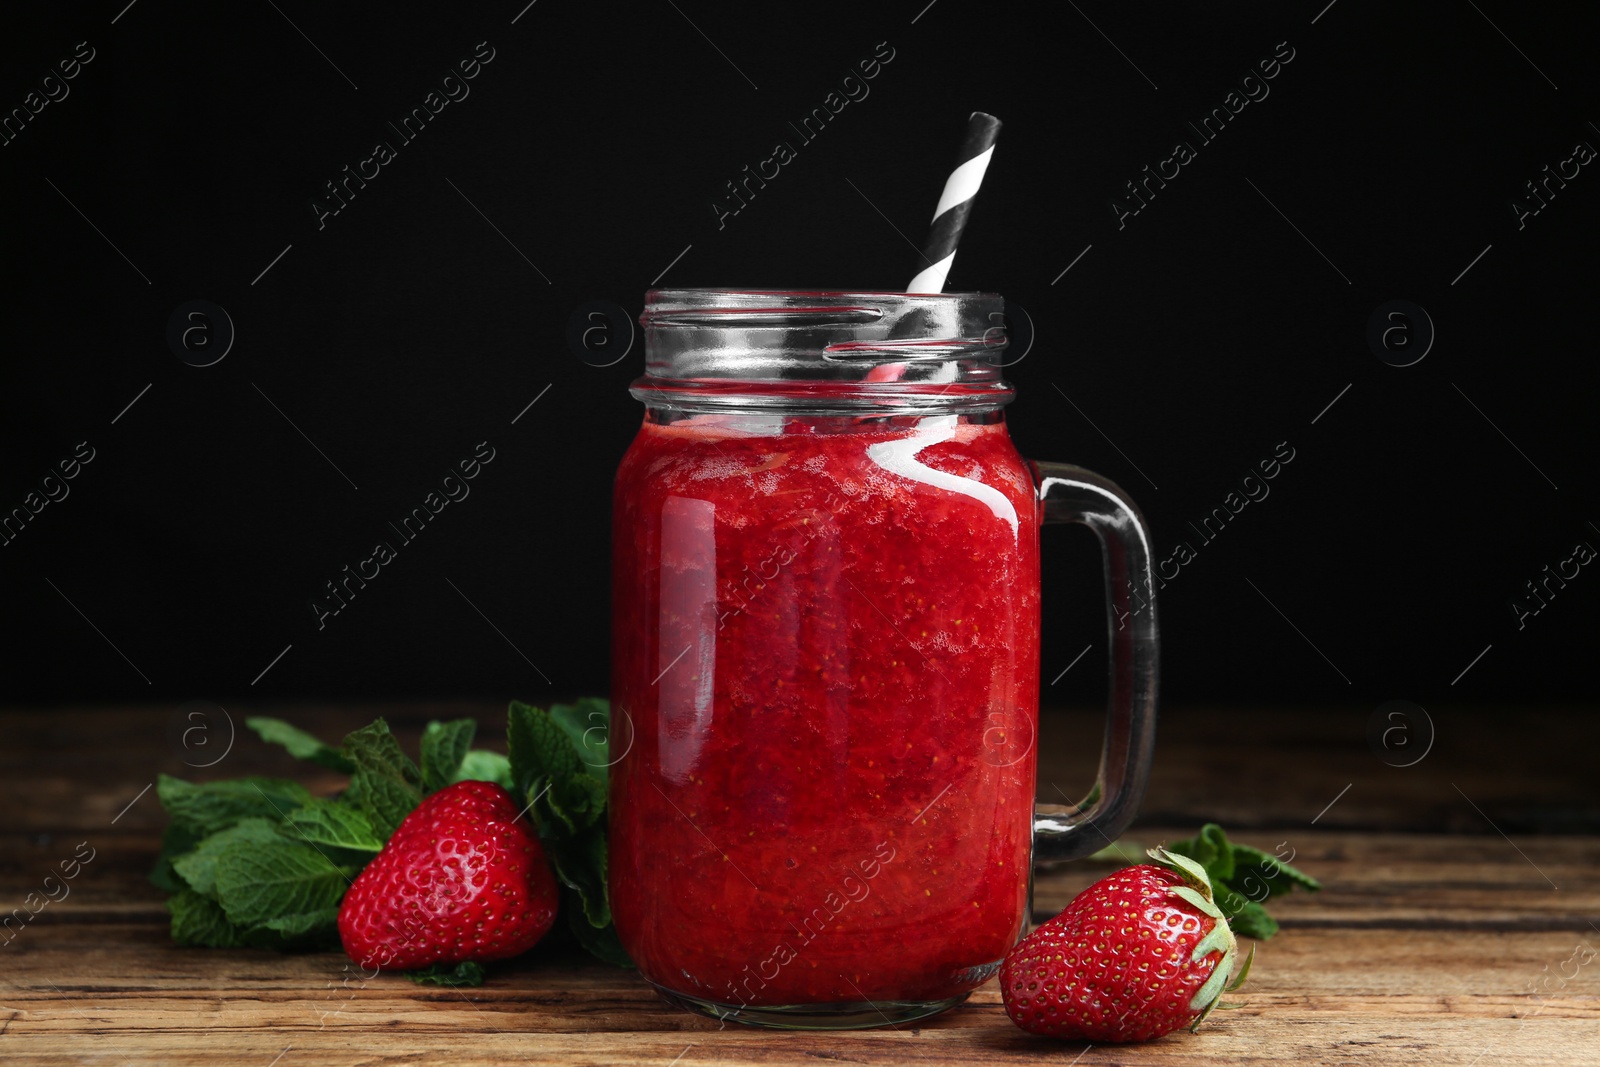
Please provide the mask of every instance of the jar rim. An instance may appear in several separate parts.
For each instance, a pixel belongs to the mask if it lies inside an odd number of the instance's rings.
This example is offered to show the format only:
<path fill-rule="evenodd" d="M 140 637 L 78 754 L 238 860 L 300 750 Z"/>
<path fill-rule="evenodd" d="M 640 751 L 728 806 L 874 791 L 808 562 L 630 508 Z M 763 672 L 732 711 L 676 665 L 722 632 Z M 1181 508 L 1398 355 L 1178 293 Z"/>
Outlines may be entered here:
<path fill-rule="evenodd" d="M 753 288 L 692 287 L 660 287 L 647 290 L 646 297 L 647 304 L 659 295 L 674 294 L 747 294 L 769 296 L 849 296 L 942 298 L 985 296 L 998 298 L 999 294 L 981 290 L 967 291 L 945 291 L 934 293 L 918 293 L 899 290 L 877 290 L 853 288 L 845 289 L 820 289 L 786 288 L 771 289 Z"/>
<path fill-rule="evenodd" d="M 989 292 L 915 293 L 863 290 L 674 288 L 649 290 L 639 320 L 645 331 L 646 373 L 629 391 L 648 405 L 707 411 L 737 409 L 921 412 L 973 410 L 998 407 L 1012 398 L 997 361 L 1006 346 L 1003 297 Z"/>

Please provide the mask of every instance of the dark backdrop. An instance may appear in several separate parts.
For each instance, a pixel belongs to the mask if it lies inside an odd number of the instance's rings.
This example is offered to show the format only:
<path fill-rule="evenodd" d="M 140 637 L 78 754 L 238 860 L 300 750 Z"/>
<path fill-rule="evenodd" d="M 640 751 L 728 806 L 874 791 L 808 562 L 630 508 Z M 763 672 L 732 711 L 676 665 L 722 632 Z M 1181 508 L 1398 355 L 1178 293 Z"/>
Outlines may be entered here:
<path fill-rule="evenodd" d="M 1025 454 L 1082 463 L 1118 480 L 1144 507 L 1164 559 L 1186 541 L 1193 554 L 1162 593 L 1166 698 L 1191 701 L 1564 700 L 1591 697 L 1600 580 L 1576 545 L 1598 545 L 1591 373 L 1600 167 L 1582 162 L 1599 142 L 1592 11 L 1494 1 L 1202 3 L 712 5 L 704 0 L 399 5 L 101 0 L 42 15 L 8 9 L 0 42 L 5 291 L 0 508 L 56 496 L 0 546 L 5 702 L 517 695 L 531 700 L 603 690 L 606 678 L 609 478 L 641 414 L 626 390 L 643 352 L 601 368 L 564 340 L 574 308 L 607 300 L 637 315 L 650 285 L 892 288 L 904 284 L 969 110 L 991 110 L 1007 124 L 948 287 L 1001 291 L 1035 323 L 1035 347 L 1008 372 L 1018 388 L 1010 425 Z M 1046 680 L 1056 700 L 1101 693 L 1105 642 L 1095 544 L 1079 530 L 1048 533 Z M 495 457 L 420 538 L 320 629 L 310 602 L 484 440 Z M 1294 459 L 1208 543 L 1193 528 L 1261 461 L 1292 448 Z M 737 214 L 719 219 L 714 201 L 784 140 L 798 155 Z M 409 144 L 389 127 L 478 52 L 475 74 Z M 186 340 L 168 339 L 174 313 L 194 299 L 225 309 L 235 333 L 225 359 L 202 368 L 228 332 L 208 307 Z M 790 127 L 841 87 L 856 95 L 808 145 Z M 339 206 L 322 188 L 347 166 L 378 173 Z M 1209 143 L 1191 127 L 1236 91 L 1237 112 Z M 1367 337 L 1375 309 L 1408 300 L 1386 340 Z M 1133 201 L 1125 186 L 1147 167 L 1178 175 Z M 890 57 L 862 84 L 842 78 L 874 53 Z M 1535 602 L 1524 585 L 1567 568 Z M 396 150 L 388 163 L 363 164 L 380 140 Z M 1195 158 L 1164 165 L 1183 140 Z"/>

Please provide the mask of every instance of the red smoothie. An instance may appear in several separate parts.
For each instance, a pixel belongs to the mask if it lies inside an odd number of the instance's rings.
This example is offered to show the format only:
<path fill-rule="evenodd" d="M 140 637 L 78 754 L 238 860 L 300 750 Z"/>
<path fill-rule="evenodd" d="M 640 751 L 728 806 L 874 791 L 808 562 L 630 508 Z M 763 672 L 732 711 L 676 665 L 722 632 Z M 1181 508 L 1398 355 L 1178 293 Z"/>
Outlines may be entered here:
<path fill-rule="evenodd" d="M 614 490 L 613 695 L 616 737 L 631 733 L 632 745 L 611 772 L 610 883 L 617 933 L 645 977 L 668 992 L 722 1009 L 944 1001 L 967 994 L 991 974 L 1024 927 L 1029 883 L 1039 668 L 1039 523 L 1033 479 L 995 414 L 878 418 L 704 415 L 669 423 L 651 413 L 621 465 Z"/>

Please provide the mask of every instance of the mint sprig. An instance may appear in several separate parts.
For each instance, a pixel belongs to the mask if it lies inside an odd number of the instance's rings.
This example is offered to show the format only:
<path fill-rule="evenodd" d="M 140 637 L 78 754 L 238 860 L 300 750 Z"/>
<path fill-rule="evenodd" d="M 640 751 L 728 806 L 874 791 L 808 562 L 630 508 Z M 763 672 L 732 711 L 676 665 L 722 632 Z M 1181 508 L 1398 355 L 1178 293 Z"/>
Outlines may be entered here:
<path fill-rule="evenodd" d="M 468 987 L 481 985 L 485 976 L 484 967 L 473 961 L 465 961 L 455 964 L 435 964 L 425 968 L 405 972 L 408 978 L 420 985 L 450 987 Z"/>
<path fill-rule="evenodd" d="M 530 814 L 561 882 L 569 924 L 578 940 L 603 960 L 630 966 L 612 927 L 605 878 L 605 823 L 608 704 L 591 699 L 544 710 L 513 702 L 508 725 L 510 756 L 472 746 L 478 724 L 469 718 L 427 724 L 416 763 L 405 753 L 382 718 L 348 735 L 337 748 L 279 718 L 252 717 L 245 722 L 262 740 L 281 746 L 292 756 L 350 776 L 348 785 L 335 796 L 314 796 L 296 781 L 256 776 L 197 784 L 162 775 L 156 793 L 171 817 L 151 880 L 170 894 L 171 934 L 177 944 L 217 947 L 316 948 L 337 944 L 337 909 L 352 880 L 380 852 L 398 824 L 429 794 L 461 780 L 495 781 L 523 802 L 533 801 Z M 460 986 L 481 984 L 484 968 L 470 962 L 409 973 L 421 984 Z"/>
<path fill-rule="evenodd" d="M 457 770 L 452 776 L 451 783 L 466 780 L 479 780 L 495 782 L 510 792 L 514 792 L 514 783 L 511 778 L 509 758 L 505 755 L 491 750 L 469 749 Z"/>
<path fill-rule="evenodd" d="M 201 894 L 215 899 L 217 868 L 224 855 L 237 844 L 248 847 L 253 844 L 274 843 L 278 840 L 275 823 L 268 818 L 252 817 L 238 821 L 235 825 L 205 837 L 189 852 L 175 858 L 171 865 L 188 887 Z"/>
<path fill-rule="evenodd" d="M 324 743 L 313 735 L 282 720 L 268 717 L 250 717 L 245 720 L 247 726 L 267 742 L 281 744 L 293 757 L 309 760 L 323 766 L 349 774 L 356 769 L 342 751 Z"/>
<path fill-rule="evenodd" d="M 181 887 L 166 903 L 172 916 L 171 935 L 175 943 L 185 946 L 200 946 L 226 948 L 242 947 L 245 943 L 242 933 L 228 918 L 217 900 L 191 889 Z"/>
<path fill-rule="evenodd" d="M 1266 911 L 1263 902 L 1297 888 L 1313 891 L 1321 889 L 1320 882 L 1281 859 L 1254 847 L 1231 843 L 1218 823 L 1206 823 L 1197 836 L 1166 846 L 1169 852 L 1195 860 L 1202 866 L 1213 883 L 1215 900 L 1235 934 L 1260 940 L 1270 939 L 1279 929 L 1279 925 Z"/>
<path fill-rule="evenodd" d="M 382 850 L 386 839 L 376 831 L 364 811 L 348 802 L 334 799 L 317 798 L 287 814 L 277 828 L 279 835 L 320 847 L 376 853 Z"/>
<path fill-rule="evenodd" d="M 421 773 L 424 786 L 430 793 L 451 784 L 455 774 L 468 752 L 476 730 L 476 722 L 468 717 L 446 723 L 437 721 L 430 722 L 425 729 L 421 742 Z"/>
<path fill-rule="evenodd" d="M 309 801 L 312 795 L 297 782 L 275 778 L 252 777 L 197 784 L 166 775 L 159 775 L 157 786 L 157 796 L 174 821 L 202 835 L 218 832 L 248 817 L 279 817 Z"/>
<path fill-rule="evenodd" d="M 334 925 L 342 895 L 356 872 L 354 867 L 340 866 L 318 849 L 280 837 L 271 840 L 235 841 L 224 848 L 215 865 L 215 894 L 229 920 L 244 929 L 270 931 L 292 939 L 320 932 Z"/>
<path fill-rule="evenodd" d="M 602 700 L 585 700 L 572 705 L 554 705 L 547 710 L 513 701 L 509 709 L 508 744 L 513 793 L 528 805 L 546 852 L 563 887 L 563 902 L 570 928 L 585 947 L 600 958 L 620 966 L 631 966 L 612 926 L 606 871 L 605 811 L 609 763 L 609 706 Z"/>
<path fill-rule="evenodd" d="M 373 829 L 386 840 L 422 799 L 422 772 L 403 751 L 382 718 L 346 736 L 343 751 L 355 766 L 350 781 L 356 804 L 367 817 Z"/>

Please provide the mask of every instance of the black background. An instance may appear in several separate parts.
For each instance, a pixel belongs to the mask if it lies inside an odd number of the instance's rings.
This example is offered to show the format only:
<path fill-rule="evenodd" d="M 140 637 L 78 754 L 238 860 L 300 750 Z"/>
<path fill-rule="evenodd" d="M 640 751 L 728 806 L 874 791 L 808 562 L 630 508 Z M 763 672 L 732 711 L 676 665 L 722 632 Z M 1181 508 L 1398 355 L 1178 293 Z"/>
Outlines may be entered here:
<path fill-rule="evenodd" d="M 606 687 L 610 478 L 642 412 L 625 388 L 643 367 L 640 346 L 613 367 L 589 366 L 563 340 L 574 308 L 607 299 L 637 315 L 650 285 L 891 289 L 903 285 L 971 109 L 991 110 L 1007 123 L 947 288 L 996 290 L 1031 313 L 1038 340 L 1016 367 L 1011 429 L 1025 455 L 1081 463 L 1116 479 L 1141 503 L 1164 557 L 1181 538 L 1199 551 L 1162 593 L 1166 699 L 1209 702 L 1560 701 L 1591 698 L 1600 577 L 1586 569 L 1520 629 L 1507 601 L 1582 540 L 1598 546 L 1592 377 L 1598 169 L 1589 164 L 1520 229 L 1511 205 L 1522 183 L 1599 139 L 1592 10 L 1504 3 L 1106 4 L 713 5 L 697 0 L 612 4 L 329 5 L 108 0 L 4 21 L 0 107 L 12 109 L 85 39 L 96 56 L 0 153 L 5 298 L 0 509 L 13 509 L 80 440 L 96 457 L 0 554 L 5 693 L 12 706 L 100 700 L 569 696 Z M 1047 532 L 1046 683 L 1092 645 L 1048 699 L 1097 698 L 1106 642 L 1094 541 L 1072 529 Z M 308 602 L 484 439 L 497 453 L 470 490 L 320 632 Z M 495 52 L 469 87 L 321 230 L 310 202 L 379 140 L 482 40 Z M 1195 160 L 1119 230 L 1113 200 L 1284 42 L 1295 57 Z M 194 298 L 222 305 L 238 331 L 227 358 L 204 369 L 182 363 L 165 340 L 172 310 Z M 1368 314 L 1394 298 L 1425 307 L 1438 335 L 1422 362 L 1394 368 L 1366 344 Z M 1211 545 L 1186 530 L 1285 440 L 1296 457 Z M 895 56 L 811 145 L 788 130 L 885 40 Z M 799 157 L 719 230 L 712 197 L 785 139 Z"/>

